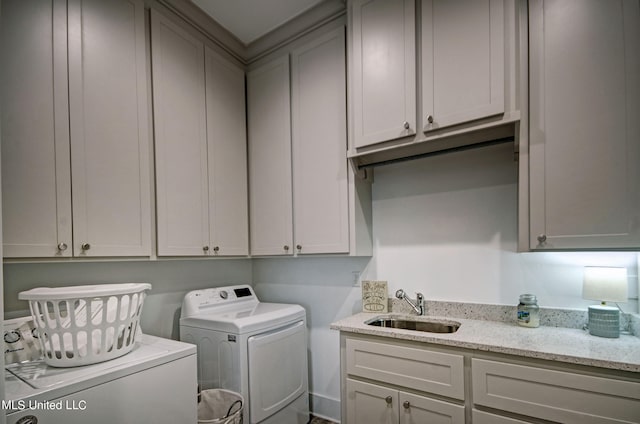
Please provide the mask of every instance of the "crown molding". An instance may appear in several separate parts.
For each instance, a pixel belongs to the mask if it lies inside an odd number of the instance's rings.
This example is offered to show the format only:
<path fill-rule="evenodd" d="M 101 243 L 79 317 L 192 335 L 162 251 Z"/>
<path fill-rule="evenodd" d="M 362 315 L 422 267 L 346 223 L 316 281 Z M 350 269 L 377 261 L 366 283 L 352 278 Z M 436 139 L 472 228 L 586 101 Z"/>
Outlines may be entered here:
<path fill-rule="evenodd" d="M 271 53 L 284 45 L 313 31 L 321 26 L 346 14 L 346 5 L 344 0 L 327 0 L 311 8 L 281 25 L 275 29 L 247 45 L 247 62 L 250 64 Z"/>

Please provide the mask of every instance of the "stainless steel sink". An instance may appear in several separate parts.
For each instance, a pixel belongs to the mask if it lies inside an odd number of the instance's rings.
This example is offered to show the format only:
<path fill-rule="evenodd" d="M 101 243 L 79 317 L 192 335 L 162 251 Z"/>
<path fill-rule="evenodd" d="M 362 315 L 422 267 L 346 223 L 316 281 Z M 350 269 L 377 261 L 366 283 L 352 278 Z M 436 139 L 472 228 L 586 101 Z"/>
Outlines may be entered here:
<path fill-rule="evenodd" d="M 403 329 L 416 331 L 436 333 L 453 333 L 458 330 L 461 324 L 453 321 L 431 321 L 409 320 L 398 318 L 387 318 L 384 317 L 380 318 L 376 318 L 365 323 L 374 326 L 390 328 Z"/>

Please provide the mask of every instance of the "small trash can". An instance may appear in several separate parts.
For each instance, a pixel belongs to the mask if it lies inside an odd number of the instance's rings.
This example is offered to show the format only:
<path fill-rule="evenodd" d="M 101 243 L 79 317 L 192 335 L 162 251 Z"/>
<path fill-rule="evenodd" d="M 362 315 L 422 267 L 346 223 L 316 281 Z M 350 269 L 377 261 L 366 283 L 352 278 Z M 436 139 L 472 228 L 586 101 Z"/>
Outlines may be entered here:
<path fill-rule="evenodd" d="M 198 404 L 198 424 L 243 424 L 243 419 L 242 413 L 244 404 L 243 396 L 239 393 L 223 389 L 207 389 L 200 393 L 201 398 Z"/>

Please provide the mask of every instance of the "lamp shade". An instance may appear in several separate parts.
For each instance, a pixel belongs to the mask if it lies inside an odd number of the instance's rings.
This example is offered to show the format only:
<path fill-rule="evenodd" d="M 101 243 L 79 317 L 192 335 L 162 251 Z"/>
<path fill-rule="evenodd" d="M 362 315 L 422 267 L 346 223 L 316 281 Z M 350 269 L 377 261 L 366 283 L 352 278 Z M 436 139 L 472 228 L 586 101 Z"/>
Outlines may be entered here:
<path fill-rule="evenodd" d="M 584 271 L 583 294 L 583 298 L 605 302 L 607 301 L 616 302 L 627 302 L 628 296 L 627 268 L 601 267 L 585 267 Z"/>

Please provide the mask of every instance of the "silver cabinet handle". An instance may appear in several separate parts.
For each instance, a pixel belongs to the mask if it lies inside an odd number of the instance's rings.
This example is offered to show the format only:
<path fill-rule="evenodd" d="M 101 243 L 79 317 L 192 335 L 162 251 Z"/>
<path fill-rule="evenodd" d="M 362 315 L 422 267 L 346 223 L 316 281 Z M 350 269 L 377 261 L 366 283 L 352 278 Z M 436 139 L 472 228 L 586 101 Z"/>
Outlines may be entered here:
<path fill-rule="evenodd" d="M 59 243 L 57 247 L 59 251 L 65 251 L 68 247 L 68 245 L 66 243 L 62 242 L 60 243 Z"/>
<path fill-rule="evenodd" d="M 392 396 L 387 396 L 385 399 L 386 403 L 390 405 L 391 403 L 392 405 Z"/>
<path fill-rule="evenodd" d="M 203 250 L 204 252 L 208 252 L 209 250 L 209 246 L 203 246 Z"/>
<path fill-rule="evenodd" d="M 428 115 L 426 119 L 427 121 L 427 123 L 432 124 L 434 121 L 434 119 L 432 115 Z"/>
<path fill-rule="evenodd" d="M 85 242 L 81 244 L 81 249 L 84 251 L 90 250 L 91 246 L 90 244 Z"/>
<path fill-rule="evenodd" d="M 213 251 L 217 253 L 217 251 L 218 253 L 220 249 L 219 246 L 214 246 Z"/>
<path fill-rule="evenodd" d="M 547 238 L 548 237 L 544 234 L 540 234 L 537 238 L 538 242 L 541 244 L 546 242 Z"/>
<path fill-rule="evenodd" d="M 410 125 L 408 121 L 404 121 L 403 126 L 405 130 L 406 130 L 410 129 Z"/>
<path fill-rule="evenodd" d="M 409 401 L 405 401 L 403 402 L 403 406 L 405 409 L 409 409 L 410 407 L 410 403 Z"/>
<path fill-rule="evenodd" d="M 283 247 L 285 251 L 288 251 L 289 250 L 289 246 L 288 245 L 284 245 Z"/>

